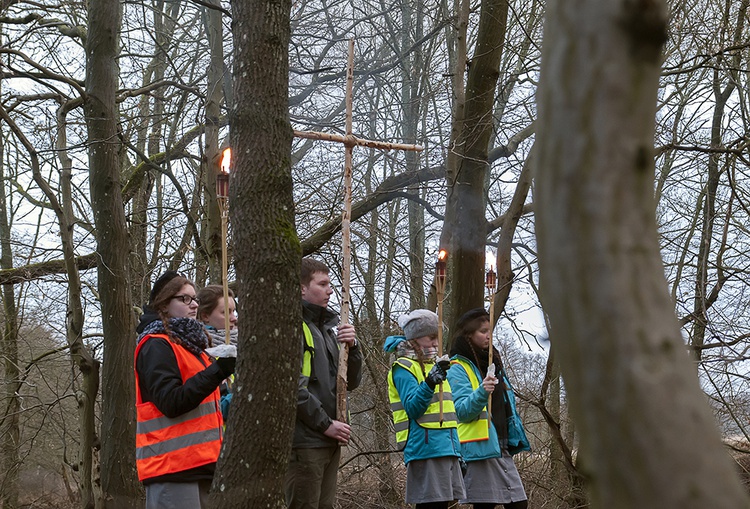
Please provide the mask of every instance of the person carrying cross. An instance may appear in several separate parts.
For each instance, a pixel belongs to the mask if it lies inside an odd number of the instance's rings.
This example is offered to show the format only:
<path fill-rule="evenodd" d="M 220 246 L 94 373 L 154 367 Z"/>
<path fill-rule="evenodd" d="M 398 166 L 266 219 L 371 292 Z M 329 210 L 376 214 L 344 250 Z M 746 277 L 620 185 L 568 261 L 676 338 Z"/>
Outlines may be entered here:
<path fill-rule="evenodd" d="M 347 375 L 348 391 L 359 387 L 362 375 L 362 355 L 355 336 L 355 328 L 350 324 L 339 324 L 339 315 L 328 307 L 332 289 L 327 265 L 315 259 L 302 258 L 300 279 L 302 300 L 303 337 L 299 339 L 304 354 L 298 391 L 297 414 L 292 449 L 285 481 L 285 501 L 288 509 L 333 509 L 336 496 L 337 473 L 341 452 L 341 445 L 347 444 L 351 435 L 351 429 L 348 423 L 336 420 L 336 385 L 340 344 L 346 344 L 350 347 Z"/>

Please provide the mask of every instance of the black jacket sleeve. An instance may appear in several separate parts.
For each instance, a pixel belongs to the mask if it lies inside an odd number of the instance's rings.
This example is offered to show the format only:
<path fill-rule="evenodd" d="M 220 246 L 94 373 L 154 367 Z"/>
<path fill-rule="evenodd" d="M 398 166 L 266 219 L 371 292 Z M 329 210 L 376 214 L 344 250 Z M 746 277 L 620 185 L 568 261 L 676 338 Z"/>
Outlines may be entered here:
<path fill-rule="evenodd" d="M 211 363 L 202 371 L 187 380 L 183 384 L 177 361 L 170 345 L 162 338 L 150 338 L 141 348 L 136 361 L 136 368 L 138 373 L 141 393 L 144 402 L 153 402 L 159 411 L 169 418 L 177 417 L 195 408 L 220 385 L 224 377 L 216 363 Z"/>

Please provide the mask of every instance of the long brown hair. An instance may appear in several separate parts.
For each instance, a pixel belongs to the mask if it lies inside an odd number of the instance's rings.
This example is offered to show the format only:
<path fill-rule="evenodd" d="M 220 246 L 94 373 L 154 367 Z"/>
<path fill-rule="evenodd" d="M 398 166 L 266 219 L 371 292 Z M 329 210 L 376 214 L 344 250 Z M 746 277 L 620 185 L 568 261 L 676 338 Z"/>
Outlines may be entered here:
<path fill-rule="evenodd" d="M 457 323 L 457 330 L 452 342 L 450 356 L 461 355 L 473 361 L 482 374 L 486 376 L 489 360 L 488 351 L 484 350 L 478 350 L 471 340 L 472 335 L 484 325 L 482 324 L 489 323 L 489 314 L 482 308 L 475 308 L 465 313 L 459 319 Z M 493 348 L 493 362 L 498 368 L 498 374 L 503 368 L 501 358 L 499 352 L 494 346 L 491 339 L 489 348 Z"/>

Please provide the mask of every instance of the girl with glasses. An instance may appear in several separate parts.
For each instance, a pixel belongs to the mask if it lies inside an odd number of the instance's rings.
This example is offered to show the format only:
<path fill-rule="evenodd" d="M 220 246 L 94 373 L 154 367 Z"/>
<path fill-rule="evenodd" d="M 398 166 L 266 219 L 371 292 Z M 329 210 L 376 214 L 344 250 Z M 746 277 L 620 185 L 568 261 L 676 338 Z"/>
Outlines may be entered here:
<path fill-rule="evenodd" d="M 194 283 L 175 273 L 157 280 L 149 306 L 158 318 L 144 324 L 135 354 L 137 427 L 136 448 L 136 461 L 139 477 L 146 489 L 146 508 L 177 509 L 207 507 L 208 494 L 221 446 L 223 421 L 219 405 L 219 384 L 234 372 L 236 357 L 224 357 L 214 361 L 204 351 L 209 345 L 209 339 L 202 323 L 197 320 L 198 302 Z"/>

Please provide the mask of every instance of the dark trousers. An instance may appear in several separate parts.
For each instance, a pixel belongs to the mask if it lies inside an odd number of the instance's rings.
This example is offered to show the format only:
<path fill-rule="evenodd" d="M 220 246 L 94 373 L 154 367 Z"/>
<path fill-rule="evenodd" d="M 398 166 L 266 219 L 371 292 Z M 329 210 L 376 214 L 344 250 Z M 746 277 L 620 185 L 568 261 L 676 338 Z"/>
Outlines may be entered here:
<path fill-rule="evenodd" d="M 285 498 L 287 509 L 333 509 L 336 498 L 337 476 L 341 450 L 339 446 L 332 447 L 303 449 L 299 448 L 292 449 L 290 460 L 285 480 Z"/>

